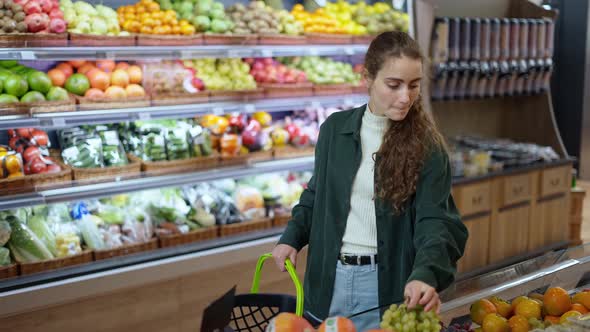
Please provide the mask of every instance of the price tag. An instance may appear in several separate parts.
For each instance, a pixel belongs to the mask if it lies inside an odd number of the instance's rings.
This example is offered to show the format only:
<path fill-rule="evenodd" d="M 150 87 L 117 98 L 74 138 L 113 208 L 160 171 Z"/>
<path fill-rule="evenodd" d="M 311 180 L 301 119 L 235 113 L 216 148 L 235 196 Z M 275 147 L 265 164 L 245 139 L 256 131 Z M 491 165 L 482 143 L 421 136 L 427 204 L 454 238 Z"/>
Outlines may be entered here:
<path fill-rule="evenodd" d="M 52 125 L 55 127 L 64 127 L 66 126 L 66 122 L 64 118 L 53 118 L 52 121 Z"/>
<path fill-rule="evenodd" d="M 36 58 L 34 52 L 30 51 L 21 51 L 20 54 L 20 59 L 25 60 L 34 60 Z"/>
<path fill-rule="evenodd" d="M 272 57 L 273 55 L 273 51 L 270 49 L 263 49 L 261 52 L 261 56 L 264 57 Z"/>
<path fill-rule="evenodd" d="M 345 48 L 344 50 L 345 54 L 351 56 L 355 54 L 355 53 L 354 49 L 349 47 L 350 48 Z"/>
<path fill-rule="evenodd" d="M 221 107 L 214 107 L 212 110 L 213 114 L 219 116 L 223 115 L 224 113 L 224 109 Z"/>
<path fill-rule="evenodd" d="M 308 50 L 308 54 L 311 56 L 317 56 L 319 55 L 319 51 L 315 48 L 309 48 Z"/>
<path fill-rule="evenodd" d="M 256 107 L 252 104 L 248 104 L 244 105 L 244 112 L 248 113 L 252 113 L 256 111 Z"/>
<path fill-rule="evenodd" d="M 99 59 L 106 59 L 107 57 L 107 53 L 105 53 L 107 52 L 97 51 L 95 55 L 96 58 Z"/>
<path fill-rule="evenodd" d="M 349 98 L 345 98 L 343 102 L 344 105 L 352 105 L 354 104 L 353 100 Z"/>
<path fill-rule="evenodd" d="M 320 103 L 318 101 L 315 101 L 311 102 L 311 107 L 315 109 L 321 108 L 322 107 Z"/>
<path fill-rule="evenodd" d="M 144 121 L 150 120 L 151 118 L 151 114 L 149 113 L 140 112 L 139 114 L 138 112 L 138 119 Z"/>
<path fill-rule="evenodd" d="M 250 57 L 252 54 L 252 52 L 247 50 L 235 49 L 229 49 L 227 52 L 227 57 L 230 58 L 241 58 Z"/>

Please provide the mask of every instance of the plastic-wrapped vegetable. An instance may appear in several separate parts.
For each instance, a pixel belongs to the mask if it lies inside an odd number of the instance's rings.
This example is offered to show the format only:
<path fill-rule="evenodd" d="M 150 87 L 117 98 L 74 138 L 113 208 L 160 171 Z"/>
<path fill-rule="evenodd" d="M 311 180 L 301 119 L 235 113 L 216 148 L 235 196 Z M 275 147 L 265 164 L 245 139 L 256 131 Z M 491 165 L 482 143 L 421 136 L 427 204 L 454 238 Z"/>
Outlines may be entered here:
<path fill-rule="evenodd" d="M 12 231 L 10 239 L 8 242 L 8 246 L 17 261 L 24 263 L 41 261 L 54 258 L 53 255 L 41 240 L 17 217 L 12 215 L 6 217 L 6 221 L 10 224 Z"/>
<path fill-rule="evenodd" d="M 259 190 L 253 187 L 242 186 L 238 188 L 234 194 L 234 198 L 238 209 L 249 219 L 262 218 L 265 216 L 265 209 L 264 200 Z"/>
<path fill-rule="evenodd" d="M 106 166 L 122 166 L 128 164 L 128 160 L 124 149 L 122 144 L 119 139 L 117 131 L 111 130 L 107 131 L 103 131 L 99 132 L 102 141 L 103 155 L 104 161 Z"/>
<path fill-rule="evenodd" d="M 224 192 L 208 184 L 201 184 L 193 188 L 190 187 L 184 188 L 184 195 L 191 204 L 194 210 L 189 216 L 200 224 L 202 222 L 209 225 L 211 221 L 207 216 L 203 214 L 203 211 L 207 213 L 215 216 L 216 223 L 220 225 L 237 223 L 242 221 L 245 219 L 236 206 L 233 200 L 233 198 Z M 197 219 L 203 216 L 203 220 Z"/>
<path fill-rule="evenodd" d="M 186 216 L 189 212 L 190 208 L 181 196 L 179 189 L 164 189 L 145 192 L 145 198 L 150 202 L 149 207 L 149 212 L 152 217 L 154 222 L 156 225 L 163 222 L 169 222 L 179 224 L 183 224 L 186 220 Z"/>
<path fill-rule="evenodd" d="M 123 210 L 117 207 L 110 205 L 104 205 L 100 204 L 95 214 L 102 219 L 105 223 L 110 224 L 122 225 L 125 220 L 125 214 Z"/>
<path fill-rule="evenodd" d="M 178 128 L 168 129 L 166 131 L 166 147 L 168 160 L 177 160 L 186 159 L 190 157 L 189 146 L 187 139 L 187 132 L 185 128 L 179 127 Z"/>
<path fill-rule="evenodd" d="M 123 241 L 130 243 L 140 243 L 149 241 L 153 237 L 154 231 L 153 225 L 150 216 L 146 213 L 138 209 L 134 209 L 130 211 L 129 210 L 124 223 L 121 228 L 123 234 Z"/>
<path fill-rule="evenodd" d="M 4 246 L 8 241 L 10 238 L 11 232 L 11 228 L 9 224 L 6 220 L 0 219 L 0 246 Z"/>
<path fill-rule="evenodd" d="M 62 150 L 62 157 L 67 164 L 77 168 L 98 168 L 104 166 L 102 144 L 100 137 L 94 136 L 84 136 L 75 138 L 72 145 Z"/>
<path fill-rule="evenodd" d="M 191 147 L 190 151 L 192 157 L 203 157 L 208 156 L 212 154 L 212 149 L 211 134 L 209 130 L 198 125 L 196 125 L 189 129 L 188 134 L 188 139 Z"/>
<path fill-rule="evenodd" d="M 8 248 L 0 247 L 0 266 L 6 266 L 11 265 L 10 255 L 10 251 Z"/>
<path fill-rule="evenodd" d="M 86 214 L 78 222 L 78 226 L 81 232 L 83 240 L 90 249 L 103 249 L 106 247 L 101 233 L 98 227 L 97 228 L 97 223 L 93 220 L 93 216 Z"/>
<path fill-rule="evenodd" d="M 167 159 L 166 150 L 166 145 L 165 138 L 160 132 L 159 134 L 153 133 L 149 133 L 142 136 L 142 140 L 143 152 L 142 159 L 145 161 L 161 161 Z"/>
<path fill-rule="evenodd" d="M 27 225 L 39 238 L 45 245 L 54 256 L 57 256 L 58 252 L 56 245 L 56 239 L 54 234 L 47 223 L 45 218 L 41 216 L 35 215 L 28 219 Z"/>

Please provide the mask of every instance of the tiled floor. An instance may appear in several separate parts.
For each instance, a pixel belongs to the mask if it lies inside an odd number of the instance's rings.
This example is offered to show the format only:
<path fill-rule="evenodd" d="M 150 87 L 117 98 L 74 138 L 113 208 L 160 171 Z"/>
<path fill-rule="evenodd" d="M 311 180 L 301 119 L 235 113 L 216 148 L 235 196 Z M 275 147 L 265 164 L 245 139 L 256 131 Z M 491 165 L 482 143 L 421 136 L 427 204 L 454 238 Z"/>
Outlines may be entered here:
<path fill-rule="evenodd" d="M 582 240 L 586 243 L 590 242 L 590 181 L 578 181 L 578 186 L 583 187 L 586 191 L 586 196 L 584 200 L 583 214 L 582 235 Z"/>

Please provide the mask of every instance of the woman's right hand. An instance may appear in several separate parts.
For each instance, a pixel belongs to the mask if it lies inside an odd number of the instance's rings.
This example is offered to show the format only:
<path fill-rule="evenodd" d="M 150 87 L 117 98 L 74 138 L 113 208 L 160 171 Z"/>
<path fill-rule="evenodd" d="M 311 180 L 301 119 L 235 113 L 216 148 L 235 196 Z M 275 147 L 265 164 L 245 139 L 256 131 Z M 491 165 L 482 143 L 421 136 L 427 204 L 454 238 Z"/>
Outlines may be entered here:
<path fill-rule="evenodd" d="M 294 266 L 296 266 L 297 250 L 289 245 L 283 244 L 279 244 L 272 250 L 272 255 L 280 271 L 284 272 L 286 270 L 285 266 L 285 262 L 286 258 L 290 259 Z"/>

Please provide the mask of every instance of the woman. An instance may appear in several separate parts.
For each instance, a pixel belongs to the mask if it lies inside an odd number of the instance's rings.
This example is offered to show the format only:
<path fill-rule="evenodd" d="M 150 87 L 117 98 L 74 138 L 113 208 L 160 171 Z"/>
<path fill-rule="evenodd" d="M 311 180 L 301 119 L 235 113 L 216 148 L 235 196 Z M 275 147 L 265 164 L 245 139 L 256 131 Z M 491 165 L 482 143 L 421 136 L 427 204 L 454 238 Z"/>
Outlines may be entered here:
<path fill-rule="evenodd" d="M 295 263 L 297 254 L 305 245 L 309 245 L 305 278 L 305 309 L 309 316 L 322 320 L 330 316 L 346 316 L 379 306 L 406 301 L 411 308 L 420 303 L 427 310 L 438 310 L 440 303 L 438 292 L 449 286 L 454 279 L 457 260 L 462 256 L 468 232 L 461 221 L 450 192 L 452 175 L 443 137 L 421 105 L 420 95 L 424 60 L 417 43 L 403 32 L 387 32 L 375 37 L 365 57 L 365 72 L 370 98 L 367 106 L 333 114 L 322 125 L 316 147 L 314 174 L 292 213 L 292 218 L 273 252 L 276 263 L 283 272 L 286 257 Z M 379 327 L 379 309 L 353 318 L 358 331 Z"/>

